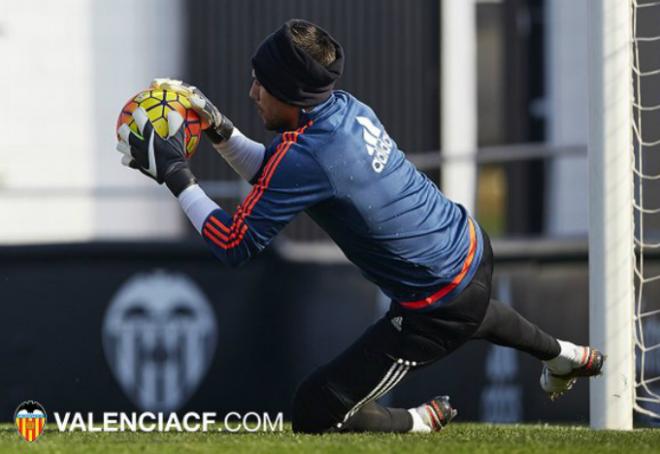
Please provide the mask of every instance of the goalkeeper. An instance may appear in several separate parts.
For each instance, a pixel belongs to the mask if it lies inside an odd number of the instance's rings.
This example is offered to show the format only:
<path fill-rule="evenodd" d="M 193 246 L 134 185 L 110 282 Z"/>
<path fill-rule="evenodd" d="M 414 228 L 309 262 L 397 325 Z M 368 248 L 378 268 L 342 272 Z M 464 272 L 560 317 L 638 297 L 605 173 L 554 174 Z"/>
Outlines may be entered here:
<path fill-rule="evenodd" d="M 307 377 L 297 390 L 293 405 L 292 423 L 294 431 L 314 433 L 333 431 L 426 432 L 442 429 L 456 414 L 447 396 L 436 397 L 412 409 L 386 408 L 375 401 L 396 386 L 403 378 L 448 355 L 470 339 L 481 339 L 527 352 L 542 361 L 541 388 L 553 397 L 570 389 L 577 377 L 600 374 L 604 356 L 594 349 L 555 339 L 506 305 L 490 298 L 493 256 L 488 235 L 462 206 L 447 199 L 438 188 L 412 165 L 389 136 L 374 112 L 347 92 L 332 89 L 343 71 L 344 55 L 341 45 L 320 27 L 302 20 L 291 20 L 265 39 L 252 58 L 253 80 L 249 94 L 267 129 L 279 133 L 268 147 L 245 137 L 197 88 L 168 79 L 154 81 L 153 87 L 177 91 L 190 97 L 198 113 L 211 122 L 206 132 L 215 148 L 241 177 L 253 184 L 251 192 L 232 215 L 212 201 L 198 185 L 184 157 L 182 119 L 177 113 L 169 113 L 170 136 L 165 139 L 156 134 L 140 108 L 133 115 L 142 135 L 132 134 L 125 124 L 120 130 L 122 162 L 165 184 L 178 199 L 184 212 L 219 260 L 230 266 L 240 265 L 264 249 L 286 224 L 303 210 L 324 229 L 362 273 L 392 299 L 389 311 L 342 354 Z"/>

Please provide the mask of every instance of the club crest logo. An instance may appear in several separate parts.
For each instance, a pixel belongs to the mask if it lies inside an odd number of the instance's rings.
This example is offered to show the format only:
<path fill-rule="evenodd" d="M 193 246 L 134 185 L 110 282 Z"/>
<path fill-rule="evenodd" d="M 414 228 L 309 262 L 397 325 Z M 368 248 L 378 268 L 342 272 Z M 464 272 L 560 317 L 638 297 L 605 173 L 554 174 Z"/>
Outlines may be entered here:
<path fill-rule="evenodd" d="M 103 344 L 107 360 L 120 386 L 137 407 L 142 410 L 168 412 L 177 410 L 183 406 L 195 391 L 206 373 L 214 355 L 217 337 L 216 317 L 206 296 L 193 280 L 180 273 L 160 271 L 136 274 L 121 286 L 109 305 L 103 324 Z"/>
<path fill-rule="evenodd" d="M 46 411 L 42 405 L 35 401 L 30 400 L 22 403 L 18 406 L 15 412 L 14 419 L 18 432 L 27 442 L 31 442 L 37 439 L 43 432 L 46 423 L 47 417 Z"/>

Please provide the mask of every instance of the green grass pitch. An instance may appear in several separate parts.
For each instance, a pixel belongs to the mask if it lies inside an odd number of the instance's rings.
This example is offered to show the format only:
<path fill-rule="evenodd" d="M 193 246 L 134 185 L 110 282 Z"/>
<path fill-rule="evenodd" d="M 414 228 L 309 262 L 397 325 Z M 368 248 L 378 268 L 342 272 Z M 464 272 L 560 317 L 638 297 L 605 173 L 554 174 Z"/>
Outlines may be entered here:
<path fill-rule="evenodd" d="M 0 424 L 0 453 L 60 453 L 64 454 L 147 453 L 161 454 L 242 452 L 291 453 L 323 452 L 336 453 L 370 452 L 377 453 L 439 452 L 446 453 L 519 453 L 536 452 L 600 454 L 605 452 L 632 453 L 645 453 L 660 452 L 660 429 L 639 429 L 632 432 L 596 432 L 584 427 L 529 425 L 497 425 L 458 423 L 450 426 L 443 433 L 425 434 L 337 434 L 317 436 L 293 434 L 288 426 L 280 433 L 163 433 L 60 433 L 54 430 L 54 424 L 46 426 L 46 432 L 37 440 L 30 444 L 22 440 L 11 424 Z"/>

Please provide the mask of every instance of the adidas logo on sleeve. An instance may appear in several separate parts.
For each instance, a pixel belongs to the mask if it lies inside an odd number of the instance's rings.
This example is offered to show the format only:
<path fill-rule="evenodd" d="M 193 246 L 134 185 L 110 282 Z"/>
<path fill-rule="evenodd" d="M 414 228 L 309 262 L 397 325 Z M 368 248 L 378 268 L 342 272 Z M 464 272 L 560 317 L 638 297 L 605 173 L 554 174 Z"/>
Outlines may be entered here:
<path fill-rule="evenodd" d="M 392 148 L 392 141 L 387 133 L 375 126 L 371 120 L 364 116 L 357 116 L 356 119 L 363 128 L 363 136 L 368 154 L 373 157 L 372 164 L 372 169 L 377 173 L 381 173 L 388 161 Z"/>

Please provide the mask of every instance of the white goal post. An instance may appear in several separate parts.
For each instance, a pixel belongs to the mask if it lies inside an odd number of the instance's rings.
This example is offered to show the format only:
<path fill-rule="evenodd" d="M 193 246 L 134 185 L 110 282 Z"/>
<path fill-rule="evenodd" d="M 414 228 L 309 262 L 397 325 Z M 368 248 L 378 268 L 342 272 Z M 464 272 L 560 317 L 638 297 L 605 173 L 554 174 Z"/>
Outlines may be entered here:
<path fill-rule="evenodd" d="M 590 342 L 607 354 L 603 377 L 592 381 L 590 397 L 591 424 L 593 428 L 626 430 L 633 429 L 633 410 L 637 412 L 635 421 L 654 426 L 660 424 L 660 301 L 657 297 L 660 284 L 660 267 L 657 261 L 660 250 L 660 94 L 660 0 L 595 0 L 589 2 L 589 70 L 590 92 L 589 171 L 589 242 Z"/>
<path fill-rule="evenodd" d="M 590 395 L 590 418 L 592 428 L 630 430 L 633 426 L 634 386 L 635 382 L 634 339 L 634 276 L 633 181 L 632 98 L 631 3 L 625 0 L 589 0 L 588 30 L 589 50 L 589 237 L 589 306 L 590 344 L 602 350 L 607 356 L 603 377 L 591 380 Z"/>

